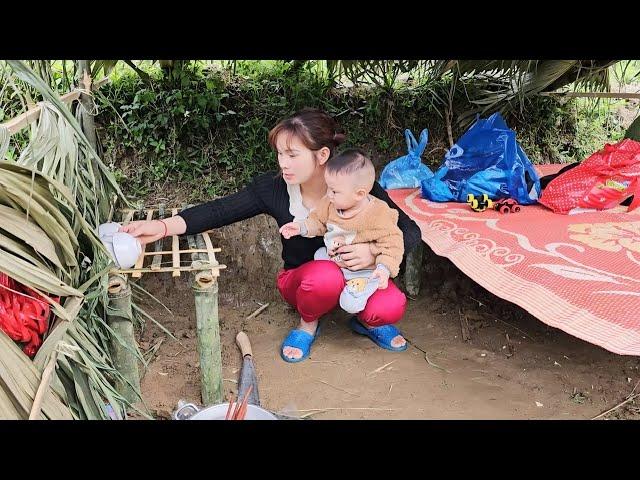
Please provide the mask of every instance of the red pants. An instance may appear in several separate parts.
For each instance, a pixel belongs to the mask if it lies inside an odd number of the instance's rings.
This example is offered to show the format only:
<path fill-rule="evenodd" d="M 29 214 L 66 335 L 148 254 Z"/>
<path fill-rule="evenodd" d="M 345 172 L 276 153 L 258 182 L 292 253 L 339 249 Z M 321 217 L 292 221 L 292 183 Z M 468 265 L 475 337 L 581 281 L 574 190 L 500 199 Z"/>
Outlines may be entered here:
<path fill-rule="evenodd" d="M 334 309 L 338 305 L 340 295 L 345 285 L 344 277 L 341 270 L 334 262 L 325 260 L 314 260 L 306 263 L 297 268 L 280 271 L 277 278 L 277 287 L 284 300 L 296 308 L 304 321 L 311 322 L 317 320 L 323 315 Z M 406 307 L 406 297 L 390 279 L 387 289 L 378 290 L 370 297 L 364 310 L 358 314 L 358 318 L 364 323 L 372 327 L 396 323 L 402 318 Z"/>

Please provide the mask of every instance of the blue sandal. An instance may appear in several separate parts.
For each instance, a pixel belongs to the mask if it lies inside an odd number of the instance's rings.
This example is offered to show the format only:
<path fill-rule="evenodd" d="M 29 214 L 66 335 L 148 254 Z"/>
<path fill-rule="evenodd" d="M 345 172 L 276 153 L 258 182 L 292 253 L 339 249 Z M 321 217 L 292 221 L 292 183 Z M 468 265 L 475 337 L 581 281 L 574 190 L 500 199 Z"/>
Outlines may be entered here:
<path fill-rule="evenodd" d="M 359 322 L 354 315 L 350 320 L 350 328 L 358 334 L 367 336 L 380 347 L 392 351 L 405 351 L 408 347 L 408 343 L 405 338 L 405 344 L 401 347 L 396 347 L 392 346 L 391 342 L 394 337 L 401 334 L 395 326 L 391 325 L 385 325 L 369 329 L 365 327 Z"/>
<path fill-rule="evenodd" d="M 312 335 L 300 329 L 295 329 L 291 330 L 281 345 L 280 351 L 280 355 L 283 360 L 289 363 L 297 363 L 306 359 L 310 353 L 310 348 L 318 334 L 319 328 L 319 324 L 314 335 Z M 284 355 L 283 350 L 286 347 L 298 348 L 303 352 L 303 356 L 299 358 L 291 358 Z"/>

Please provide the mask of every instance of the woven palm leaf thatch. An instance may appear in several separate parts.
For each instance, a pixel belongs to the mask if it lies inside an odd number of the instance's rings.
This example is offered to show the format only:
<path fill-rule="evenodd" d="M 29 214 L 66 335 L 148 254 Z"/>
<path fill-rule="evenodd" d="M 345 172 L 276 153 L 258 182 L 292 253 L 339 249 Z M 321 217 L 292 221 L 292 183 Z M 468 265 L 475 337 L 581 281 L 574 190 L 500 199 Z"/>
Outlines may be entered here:
<path fill-rule="evenodd" d="M 47 298 L 51 296 L 62 297 L 62 304 L 49 300 L 56 317 L 34 359 L 30 359 L 4 334 L 0 335 L 0 412 L 3 418 L 27 418 L 43 371 L 50 359 L 55 355 L 56 369 L 43 401 L 41 418 L 65 418 L 92 419 L 123 418 L 130 405 L 112 386 L 120 375 L 113 367 L 109 351 L 109 342 L 114 334 L 105 321 L 108 306 L 107 289 L 108 272 L 113 265 L 104 247 L 96 235 L 96 226 L 105 221 L 113 193 L 120 197 L 123 204 L 127 204 L 115 180 L 87 140 L 75 117 L 43 81 L 21 62 L 9 61 L 10 65 L 20 79 L 38 90 L 46 100 L 41 105 L 41 116 L 31 130 L 30 143 L 16 162 L 0 161 L 0 210 L 4 220 L 0 226 L 0 271 Z M 7 133 L 0 130 L 0 158 L 4 158 L 8 144 Z M 3 348 L 4 343 L 13 347 Z"/>

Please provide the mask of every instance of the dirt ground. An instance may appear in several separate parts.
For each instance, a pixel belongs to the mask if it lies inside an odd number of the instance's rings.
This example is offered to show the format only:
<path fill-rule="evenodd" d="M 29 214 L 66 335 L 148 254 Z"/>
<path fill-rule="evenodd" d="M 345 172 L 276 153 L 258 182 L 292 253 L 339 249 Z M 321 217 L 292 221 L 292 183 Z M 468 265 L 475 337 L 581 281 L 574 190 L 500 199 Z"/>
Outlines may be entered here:
<path fill-rule="evenodd" d="M 406 315 L 398 326 L 412 346 L 405 352 L 397 353 L 380 349 L 368 339 L 350 332 L 347 314 L 337 310 L 324 318 L 321 332 L 308 359 L 298 364 L 285 363 L 279 356 L 280 345 L 289 330 L 298 323 L 296 312 L 279 299 L 273 281 L 279 267 L 279 242 L 273 220 L 262 215 L 213 232 L 213 243 L 223 249 L 222 262 L 228 266 L 220 278 L 220 327 L 225 397 L 236 390 L 241 358 L 234 341 L 236 333 L 244 328 L 252 343 L 262 406 L 275 412 L 315 419 L 590 419 L 619 405 L 631 394 L 640 392 L 640 358 L 616 355 L 542 323 L 522 309 L 491 294 L 467 278 L 447 260 L 432 254 L 426 258 L 423 287 L 418 298 L 409 300 Z M 188 278 L 142 277 L 141 284 L 170 308 L 172 315 L 150 299 L 138 303 L 178 338 L 179 344 L 148 320 L 138 341 L 142 351 L 153 355 L 141 383 L 143 396 L 155 419 L 169 418 L 180 399 L 200 404 L 200 387 L 194 301 Z M 602 417 L 606 419 L 640 419 L 640 396 Z M 638 101 L 627 101 L 617 114 L 625 127 L 637 116 Z M 271 303 L 260 315 L 250 320 L 244 319 L 259 307 L 259 303 Z M 625 91 L 638 91 L 639 85 L 631 85 Z"/>
<path fill-rule="evenodd" d="M 518 307 L 495 296 L 472 282 L 444 259 L 439 259 L 441 266 L 430 271 L 419 297 L 409 301 L 406 316 L 398 326 L 412 345 L 407 351 L 399 353 L 382 350 L 365 337 L 354 334 L 348 329 L 348 315 L 337 310 L 325 317 L 321 332 L 308 359 L 298 364 L 285 363 L 279 356 L 279 348 L 283 338 L 298 320 L 295 312 L 282 301 L 273 301 L 257 318 L 244 319 L 257 308 L 259 299 L 222 299 L 219 306 L 225 396 L 236 391 L 241 358 L 233 338 L 241 328 L 247 332 L 252 343 L 262 406 L 275 412 L 315 419 L 590 419 L 624 401 L 640 380 L 640 358 L 617 355 L 547 326 Z M 179 339 L 179 343 L 169 337 L 151 322 L 147 322 L 140 339 L 141 350 L 145 351 L 162 341 L 142 379 L 142 394 L 155 418 L 168 418 L 180 399 L 200 404 L 199 370 L 193 296 L 187 280 L 173 281 L 170 277 L 143 279 L 143 286 L 172 309 L 173 316 L 152 301 L 145 301 L 140 304 Z M 609 413 L 605 418 L 640 418 L 640 403 L 637 399 Z M 223 275 L 220 282 L 232 281 Z"/>

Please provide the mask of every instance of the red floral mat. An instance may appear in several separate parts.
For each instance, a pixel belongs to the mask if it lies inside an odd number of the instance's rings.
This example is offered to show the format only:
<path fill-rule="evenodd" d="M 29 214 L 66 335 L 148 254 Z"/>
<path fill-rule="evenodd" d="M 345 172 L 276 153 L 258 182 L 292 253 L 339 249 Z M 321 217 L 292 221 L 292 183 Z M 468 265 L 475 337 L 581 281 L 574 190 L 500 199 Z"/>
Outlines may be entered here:
<path fill-rule="evenodd" d="M 421 198 L 419 188 L 388 191 L 392 199 L 420 226 L 423 239 L 436 254 L 447 257 L 465 274 L 496 295 L 522 307 L 545 323 L 618 354 L 640 355 L 640 208 L 627 214 L 626 207 L 619 207 L 602 212 L 571 215 L 555 214 L 541 205 L 523 206 L 521 212 L 503 215 L 494 210 L 475 212 L 463 203 L 436 203 Z M 537 166 L 542 175 L 557 171 L 562 165 Z"/>

